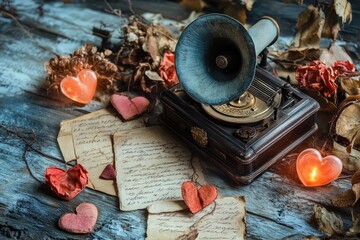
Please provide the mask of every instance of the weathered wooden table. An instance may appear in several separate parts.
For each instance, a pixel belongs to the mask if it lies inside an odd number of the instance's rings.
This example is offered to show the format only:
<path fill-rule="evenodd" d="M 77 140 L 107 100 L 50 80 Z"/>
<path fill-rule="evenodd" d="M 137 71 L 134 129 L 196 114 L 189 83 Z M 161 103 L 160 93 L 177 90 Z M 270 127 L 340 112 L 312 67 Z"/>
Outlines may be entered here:
<path fill-rule="evenodd" d="M 9 15 L 0 14 L 0 200 L 0 238 L 21 239 L 140 239 L 146 238 L 146 210 L 123 212 L 118 209 L 118 198 L 87 189 L 72 201 L 62 201 L 53 196 L 44 182 L 43 176 L 46 168 L 50 166 L 65 167 L 56 141 L 60 122 L 95 110 L 100 106 L 94 103 L 84 107 L 66 105 L 52 96 L 47 94 L 45 80 L 44 62 L 56 54 L 69 54 L 87 42 L 100 46 L 102 39 L 92 34 L 92 28 L 105 24 L 108 29 L 114 30 L 113 41 L 119 41 L 117 34 L 124 20 L 105 10 L 108 6 L 105 1 L 69 1 L 68 5 L 60 1 L 46 1 L 28 0 L 12 2 L 18 13 L 16 20 Z M 293 164 L 283 161 L 246 186 L 235 186 L 225 176 L 210 165 L 205 164 L 207 181 L 217 186 L 223 196 L 245 196 L 247 212 L 247 239 L 298 239 L 307 235 L 323 236 L 310 223 L 313 204 L 322 204 L 342 216 L 347 230 L 351 224 L 350 210 L 331 207 L 330 199 L 334 195 L 350 188 L 350 179 L 346 178 L 338 180 L 324 187 L 310 188 L 303 187 L 297 178 Z M 98 207 L 100 215 L 94 233 L 87 235 L 75 235 L 61 231 L 56 223 L 64 212 L 72 212 L 78 204 L 85 201 L 93 202 Z M 248 17 L 250 22 L 263 15 L 273 16 L 278 20 L 284 37 L 293 35 L 297 15 L 306 8 L 306 5 L 299 6 L 278 0 L 263 0 L 256 2 Z M 132 0 L 132 8 L 139 14 L 148 11 L 161 13 L 166 17 L 186 18 L 189 13 L 176 2 L 160 0 L 154 1 Z M 359 4 L 353 1 L 353 23 L 343 31 L 342 40 L 353 42 L 353 46 L 359 52 L 360 36 L 360 20 Z M 108 1 L 112 7 L 128 12 L 129 6 L 127 0 L 121 1 Z M 29 170 L 25 164 L 24 156 L 28 160 Z"/>

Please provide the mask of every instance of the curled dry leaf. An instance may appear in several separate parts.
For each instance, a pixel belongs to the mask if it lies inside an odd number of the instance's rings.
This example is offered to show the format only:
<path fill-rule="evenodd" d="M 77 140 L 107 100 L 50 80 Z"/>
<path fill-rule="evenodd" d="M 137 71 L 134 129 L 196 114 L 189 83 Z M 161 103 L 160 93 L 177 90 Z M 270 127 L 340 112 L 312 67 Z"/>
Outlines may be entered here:
<path fill-rule="evenodd" d="M 356 214 L 356 216 L 352 211 L 352 225 L 348 232 L 346 234 L 347 236 L 351 236 L 358 235 L 360 232 L 360 214 Z"/>
<path fill-rule="evenodd" d="M 332 200 L 333 205 L 337 207 L 347 207 L 352 206 L 355 200 L 355 195 L 353 191 L 351 189 L 344 192 L 333 197 Z"/>
<path fill-rule="evenodd" d="M 346 100 L 340 105 L 337 116 L 333 120 L 335 125 L 331 131 L 335 131 L 332 135 L 334 142 L 333 144 L 334 148 L 334 153 L 342 159 L 344 168 L 351 170 L 356 170 L 360 168 L 360 117 L 360 100 L 357 99 L 353 100 Z"/>
<path fill-rule="evenodd" d="M 297 47 L 319 47 L 321 36 L 322 31 L 325 21 L 325 16 L 322 10 L 311 5 L 306 9 L 306 10 L 299 15 L 298 19 L 296 24 L 297 32 L 292 42 L 292 46 Z"/>
<path fill-rule="evenodd" d="M 347 97 L 349 96 L 356 95 L 360 95 L 360 79 L 357 75 L 357 77 L 340 77 L 339 80 L 340 85 L 342 90 L 343 90 Z"/>
<path fill-rule="evenodd" d="M 193 11 L 200 12 L 208 5 L 202 0 L 181 0 L 180 4 L 184 5 L 187 8 Z"/>
<path fill-rule="evenodd" d="M 341 207 L 347 207 L 355 205 L 358 201 L 360 197 L 360 169 L 353 174 L 352 179 L 352 188 L 348 190 L 343 193 L 337 195 L 332 198 L 332 202 L 334 206 Z"/>
<path fill-rule="evenodd" d="M 349 0 L 334 0 L 334 5 L 335 11 L 338 16 L 342 18 L 342 24 L 346 23 L 350 23 L 352 20 L 352 10 L 350 2 L 347 1 Z"/>
<path fill-rule="evenodd" d="M 337 216 L 332 212 L 327 211 L 325 208 L 318 205 L 315 205 L 313 209 L 314 214 L 313 215 L 313 219 L 317 226 L 319 231 L 323 233 L 328 236 L 332 236 L 336 234 L 341 234 L 343 230 L 343 222 L 341 218 Z"/>

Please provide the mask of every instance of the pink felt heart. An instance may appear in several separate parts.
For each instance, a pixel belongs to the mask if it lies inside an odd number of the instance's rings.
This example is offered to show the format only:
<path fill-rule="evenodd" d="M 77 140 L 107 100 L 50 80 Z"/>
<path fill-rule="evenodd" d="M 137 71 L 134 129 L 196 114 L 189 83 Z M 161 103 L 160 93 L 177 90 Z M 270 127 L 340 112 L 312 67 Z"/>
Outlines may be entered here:
<path fill-rule="evenodd" d="M 333 155 L 329 155 L 323 158 L 318 150 L 311 148 L 309 148 L 300 153 L 297 159 L 296 165 L 296 169 L 300 180 L 306 186 L 320 186 L 325 185 L 329 183 L 338 178 L 342 171 L 342 163 L 340 159 Z"/>
<path fill-rule="evenodd" d="M 113 94 L 111 97 L 111 102 L 114 107 L 119 113 L 123 118 L 124 120 L 128 120 L 132 119 L 141 114 L 146 110 L 149 104 L 149 100 L 144 97 L 140 96 L 134 97 L 135 98 L 130 98 L 124 95 Z"/>
<path fill-rule="evenodd" d="M 78 73 L 76 77 L 71 76 L 67 76 L 61 81 L 60 86 L 61 91 L 65 96 L 74 101 L 84 104 L 88 104 L 92 99 L 95 93 L 96 88 L 97 84 L 97 77 L 95 73 L 91 70 L 87 69 L 83 69 Z"/>
<path fill-rule="evenodd" d="M 194 183 L 189 181 L 182 183 L 181 193 L 184 200 L 184 201 L 189 208 L 189 209 L 192 213 L 196 213 L 206 207 L 210 204 L 216 199 L 218 195 L 216 187 L 215 187 L 211 185 L 207 185 L 203 186 L 198 189 Z"/>
<path fill-rule="evenodd" d="M 76 207 L 76 214 L 72 213 L 67 213 L 61 216 L 58 222 L 59 227 L 64 230 L 73 233 L 88 233 L 92 232 L 95 226 L 97 219 L 98 215 L 98 211 L 95 205 L 91 203 L 82 203 Z"/>

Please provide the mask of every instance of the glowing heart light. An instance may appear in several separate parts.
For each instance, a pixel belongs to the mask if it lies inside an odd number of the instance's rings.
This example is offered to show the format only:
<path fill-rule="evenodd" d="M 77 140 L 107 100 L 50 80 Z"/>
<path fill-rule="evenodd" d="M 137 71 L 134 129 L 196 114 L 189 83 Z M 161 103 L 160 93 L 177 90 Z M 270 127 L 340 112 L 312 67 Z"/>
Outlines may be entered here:
<path fill-rule="evenodd" d="M 70 99 L 79 103 L 88 104 L 92 99 L 95 93 L 96 88 L 97 84 L 97 77 L 95 73 L 91 70 L 87 69 L 82 69 L 77 75 L 77 77 L 67 76 L 62 80 L 60 84 L 60 88 L 63 94 Z"/>
<path fill-rule="evenodd" d="M 341 173 L 342 169 L 342 162 L 338 157 L 331 155 L 325 156 L 327 157 L 322 157 L 319 151 L 313 148 L 309 148 L 300 153 L 297 159 L 296 166 L 297 173 L 302 183 L 306 186 L 310 187 L 326 185 L 327 184 L 338 178 Z"/>

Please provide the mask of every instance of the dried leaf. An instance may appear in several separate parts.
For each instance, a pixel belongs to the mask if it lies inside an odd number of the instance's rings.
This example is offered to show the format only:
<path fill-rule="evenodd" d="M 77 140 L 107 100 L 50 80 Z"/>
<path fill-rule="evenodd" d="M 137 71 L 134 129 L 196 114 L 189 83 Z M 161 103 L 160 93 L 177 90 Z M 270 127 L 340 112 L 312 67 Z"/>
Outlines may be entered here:
<path fill-rule="evenodd" d="M 359 170 L 355 172 L 352 177 L 352 182 L 351 180 L 352 185 L 359 183 L 360 183 L 360 170 Z"/>
<path fill-rule="evenodd" d="M 357 150 L 353 148 L 350 153 L 348 153 L 346 148 L 335 141 L 333 143 L 334 150 L 333 148 L 333 153 L 341 159 L 343 163 L 343 167 L 348 170 L 352 171 L 360 169 L 360 151 Z"/>
<path fill-rule="evenodd" d="M 202 0 L 183 0 L 179 3 L 185 6 L 187 8 L 193 11 L 200 12 L 207 6 L 205 2 Z"/>
<path fill-rule="evenodd" d="M 241 1 L 244 6 L 245 4 L 245 6 L 248 11 L 251 11 L 255 0 L 243 0 Z"/>
<path fill-rule="evenodd" d="M 322 10 L 310 5 L 306 10 L 299 15 L 296 26 L 297 32 L 292 42 L 292 46 L 297 47 L 319 47 L 321 36 L 322 31 L 325 21 L 325 16 Z"/>
<path fill-rule="evenodd" d="M 146 43 L 146 48 L 143 49 L 149 53 L 152 58 L 155 62 L 158 55 L 158 49 L 157 42 L 155 37 L 151 35 L 148 35 Z"/>
<path fill-rule="evenodd" d="M 337 216 L 332 212 L 327 211 L 326 209 L 318 205 L 315 205 L 313 209 L 314 213 L 313 217 L 318 228 L 318 230 L 328 236 L 332 236 L 335 234 L 341 234 L 343 230 L 343 222 L 341 218 Z"/>
<path fill-rule="evenodd" d="M 326 13 L 326 18 L 323 29 L 322 33 L 322 37 L 326 37 L 331 38 L 335 40 L 337 37 L 338 33 L 340 30 L 340 26 L 338 18 L 338 16 L 335 11 L 335 8 L 332 6 L 325 9 Z"/>
<path fill-rule="evenodd" d="M 360 216 L 358 213 L 358 215 L 354 217 L 353 215 L 353 220 L 351 228 L 349 230 L 346 234 L 347 236 L 351 236 L 356 235 L 360 233 Z"/>
<path fill-rule="evenodd" d="M 345 138 L 350 142 L 354 137 L 359 130 L 360 128 L 360 102 L 356 102 L 349 105 L 344 109 L 341 112 L 336 122 L 336 128 L 335 126 L 336 134 L 339 135 Z"/>
<path fill-rule="evenodd" d="M 357 75 L 357 77 L 340 77 L 339 80 L 340 85 L 342 90 L 343 90 L 347 96 L 358 95 L 360 95 L 360 79 Z"/>
<path fill-rule="evenodd" d="M 355 195 L 353 191 L 353 190 L 350 189 L 343 193 L 336 195 L 332 198 L 332 202 L 334 206 L 339 207 L 347 207 L 352 206 L 355 201 Z"/>
<path fill-rule="evenodd" d="M 342 18 L 342 24 L 346 23 L 350 23 L 352 20 L 352 11 L 350 2 L 347 1 L 349 0 L 334 0 L 334 2 L 335 12 L 336 12 L 338 16 Z"/>
<path fill-rule="evenodd" d="M 145 75 L 151 80 L 155 81 L 164 82 L 164 78 L 163 80 L 158 73 L 154 71 L 148 70 L 146 72 L 145 70 Z"/>
<path fill-rule="evenodd" d="M 352 190 L 354 193 L 355 197 L 354 201 L 352 205 L 355 205 L 359 199 L 360 197 L 360 183 L 357 183 L 352 186 Z"/>

